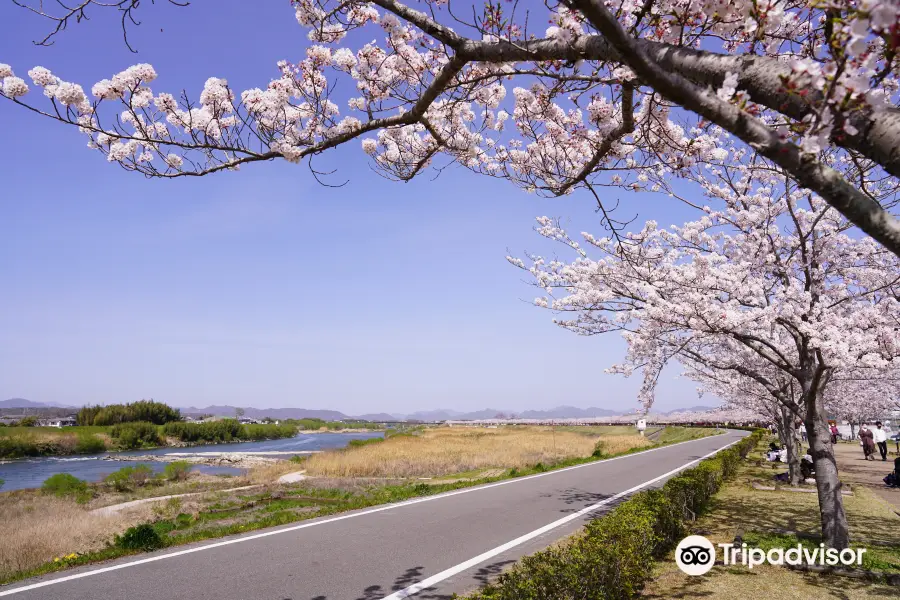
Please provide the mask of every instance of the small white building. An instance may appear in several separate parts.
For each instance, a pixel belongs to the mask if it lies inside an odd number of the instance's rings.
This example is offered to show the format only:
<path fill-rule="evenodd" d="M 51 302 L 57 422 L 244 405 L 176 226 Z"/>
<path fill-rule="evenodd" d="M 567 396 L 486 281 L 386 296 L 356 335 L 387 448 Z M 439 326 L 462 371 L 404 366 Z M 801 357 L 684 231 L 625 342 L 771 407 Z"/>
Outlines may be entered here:
<path fill-rule="evenodd" d="M 69 426 L 75 426 L 77 422 L 75 417 L 62 417 L 58 418 L 40 419 L 38 422 L 39 426 L 46 427 L 54 427 L 59 428 Z"/>

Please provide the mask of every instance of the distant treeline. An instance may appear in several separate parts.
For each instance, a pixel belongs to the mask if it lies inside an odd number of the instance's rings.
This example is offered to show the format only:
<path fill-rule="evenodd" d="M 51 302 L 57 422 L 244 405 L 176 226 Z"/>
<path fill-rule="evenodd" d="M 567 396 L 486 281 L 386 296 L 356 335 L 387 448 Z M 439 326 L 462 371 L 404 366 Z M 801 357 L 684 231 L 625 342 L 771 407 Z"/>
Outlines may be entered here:
<path fill-rule="evenodd" d="M 296 426 L 288 424 L 251 424 L 243 425 L 233 419 L 225 419 L 221 420 L 199 423 L 177 422 L 169 422 L 163 428 L 164 436 L 176 438 L 180 441 L 189 443 L 204 442 L 220 443 L 234 441 L 275 439 L 293 437 L 296 433 Z"/>
<path fill-rule="evenodd" d="M 327 421 L 316 418 L 306 418 L 302 419 L 287 419 L 280 422 L 293 425 L 302 430 L 318 430 L 325 428 L 329 430 L 352 429 L 382 429 L 382 425 L 366 421 Z"/>
<path fill-rule="evenodd" d="M 142 400 L 133 403 L 102 406 L 86 406 L 77 413 L 76 419 L 79 426 L 106 426 L 132 422 L 145 422 L 157 425 L 164 425 L 171 422 L 180 421 L 182 417 L 180 411 L 165 404 L 151 400 Z"/>

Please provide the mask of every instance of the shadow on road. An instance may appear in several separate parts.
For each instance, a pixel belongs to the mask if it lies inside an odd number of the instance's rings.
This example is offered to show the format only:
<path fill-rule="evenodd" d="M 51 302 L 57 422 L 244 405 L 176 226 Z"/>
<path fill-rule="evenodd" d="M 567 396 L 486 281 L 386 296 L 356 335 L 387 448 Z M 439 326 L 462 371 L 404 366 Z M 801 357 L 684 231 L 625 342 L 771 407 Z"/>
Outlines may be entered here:
<path fill-rule="evenodd" d="M 565 513 L 574 513 L 598 502 L 608 499 L 611 495 L 590 492 L 577 488 L 569 488 L 560 492 L 558 497 L 565 502 L 568 508 L 561 509 L 560 512 Z"/>
<path fill-rule="evenodd" d="M 397 577 L 388 590 L 379 584 L 366 587 L 360 595 L 353 600 L 379 600 L 393 593 L 404 589 L 424 579 L 423 572 L 424 568 L 420 566 L 407 569 Z M 484 586 L 501 574 L 504 570 L 516 562 L 515 560 L 503 560 L 481 567 L 472 576 L 472 588 Z M 452 600 L 454 594 L 440 592 L 433 588 L 426 588 L 415 595 L 416 600 Z M 339 600 L 323 595 L 312 597 L 310 600 Z M 293 600 L 288 597 L 283 600 Z"/>
<path fill-rule="evenodd" d="M 418 582 L 423 578 L 422 573 L 425 567 L 417 566 L 405 570 L 401 575 L 397 576 L 392 585 L 386 590 L 384 586 L 378 585 L 372 585 L 365 588 L 360 595 L 354 600 L 377 600 L 385 597 L 393 593 L 404 589 Z M 442 595 L 429 594 L 429 590 L 426 589 L 416 595 L 416 598 L 435 600 L 452 600 L 452 594 L 440 594 Z M 324 595 L 318 595 L 309 600 L 333 600 Z"/>

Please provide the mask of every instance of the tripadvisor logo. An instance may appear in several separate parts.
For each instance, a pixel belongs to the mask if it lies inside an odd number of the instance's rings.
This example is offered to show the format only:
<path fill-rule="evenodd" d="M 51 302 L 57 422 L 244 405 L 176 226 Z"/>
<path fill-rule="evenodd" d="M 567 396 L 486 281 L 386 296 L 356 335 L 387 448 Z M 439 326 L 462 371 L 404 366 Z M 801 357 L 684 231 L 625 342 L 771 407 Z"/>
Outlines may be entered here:
<path fill-rule="evenodd" d="M 745 543 L 738 546 L 732 543 L 717 544 L 721 550 L 724 565 L 742 565 L 750 569 L 763 564 L 796 566 L 802 564 L 828 566 L 860 566 L 866 549 L 840 549 L 826 548 L 822 543 L 817 547 L 809 548 L 799 545 L 789 548 L 774 548 L 767 551 L 760 548 L 751 548 Z M 707 538 L 697 535 L 685 537 L 676 547 L 675 556 L 676 563 L 681 570 L 688 575 L 696 576 L 706 574 L 716 562 L 716 548 Z"/>
<path fill-rule="evenodd" d="M 692 535 L 683 539 L 678 545 L 675 552 L 676 563 L 681 570 L 688 575 L 696 576 L 705 574 L 711 569 L 714 564 L 716 557 L 715 547 L 707 538 L 697 535 Z"/>

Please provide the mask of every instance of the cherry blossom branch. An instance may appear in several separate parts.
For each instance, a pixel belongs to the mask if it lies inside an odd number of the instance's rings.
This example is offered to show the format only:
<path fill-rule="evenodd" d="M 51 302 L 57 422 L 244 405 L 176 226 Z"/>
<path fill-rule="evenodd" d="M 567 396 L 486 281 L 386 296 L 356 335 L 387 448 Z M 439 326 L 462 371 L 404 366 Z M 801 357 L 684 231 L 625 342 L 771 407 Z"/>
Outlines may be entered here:
<path fill-rule="evenodd" d="M 622 90 L 621 123 L 614 130 L 604 137 L 593 156 L 576 176 L 568 181 L 559 188 L 556 195 L 564 195 L 572 188 L 586 179 L 597 167 L 600 163 L 610 152 L 614 143 L 619 141 L 624 136 L 634 131 L 634 86 L 630 83 L 623 83 Z"/>
<path fill-rule="evenodd" d="M 572 7 L 578 8 L 618 51 L 623 61 L 640 77 L 667 98 L 717 124 L 746 142 L 759 153 L 783 168 L 802 185 L 816 192 L 866 233 L 881 243 L 895 254 L 900 256 L 900 221 L 843 179 L 838 172 L 803 154 L 796 145 L 782 140 L 777 133 L 735 106 L 725 102 L 702 90 L 680 75 L 668 72 L 650 60 L 644 51 L 624 30 L 605 5 L 597 0 L 568 0 Z"/>
<path fill-rule="evenodd" d="M 121 22 L 123 37 L 126 45 L 131 52 L 136 52 L 129 43 L 128 38 L 127 24 L 140 25 L 134 16 L 134 11 L 139 8 L 141 0 L 120 0 L 112 2 L 104 2 L 97 0 L 82 0 L 80 4 L 70 6 L 59 0 L 55 2 L 64 10 L 60 16 L 55 16 L 44 11 L 44 0 L 39 0 L 37 9 L 30 5 L 24 0 L 10 0 L 16 5 L 55 23 L 54 29 L 47 34 L 40 40 L 33 41 L 36 45 L 47 46 L 54 44 L 53 38 L 64 31 L 68 27 L 70 20 L 80 23 L 89 19 L 86 11 L 89 7 L 106 8 L 117 8 L 121 13 Z M 189 6 L 189 1 L 167 0 L 171 4 L 181 7 Z M 149 1 L 155 4 L 155 0 Z"/>

